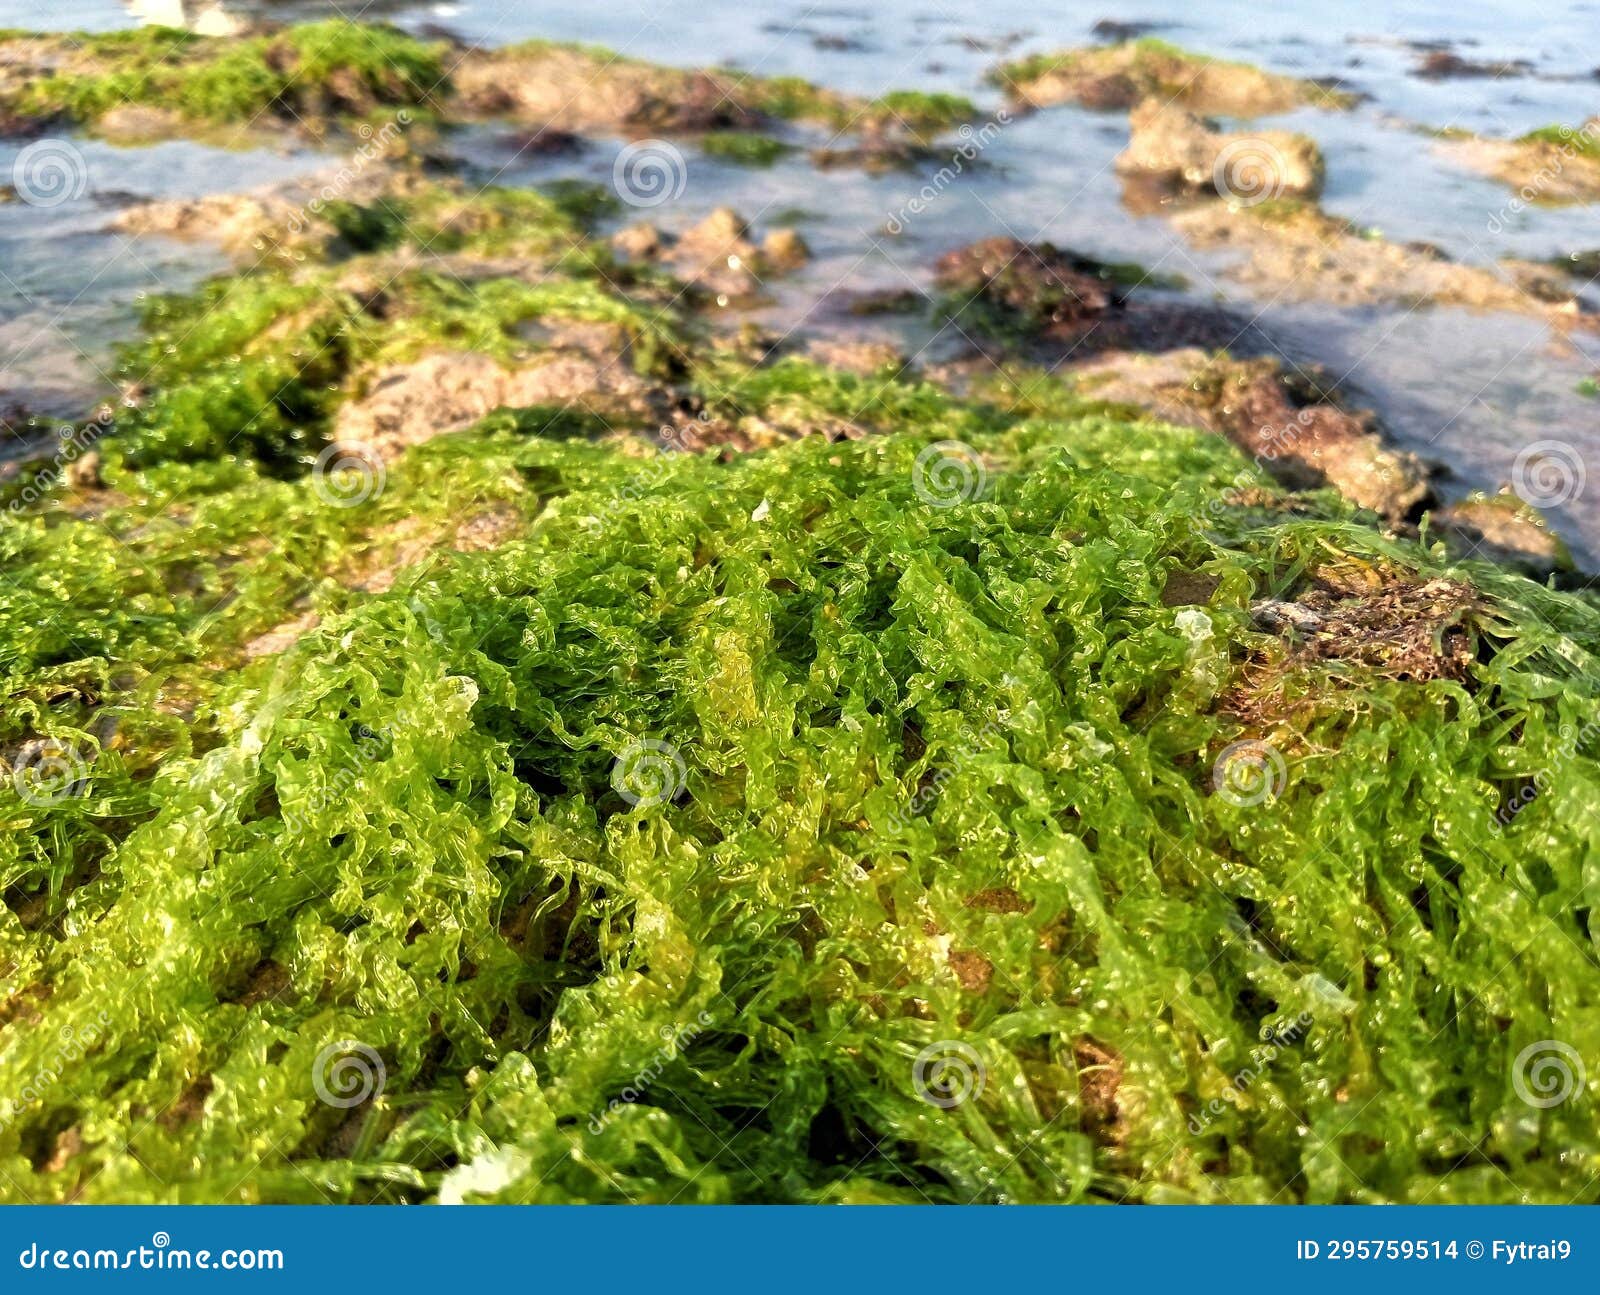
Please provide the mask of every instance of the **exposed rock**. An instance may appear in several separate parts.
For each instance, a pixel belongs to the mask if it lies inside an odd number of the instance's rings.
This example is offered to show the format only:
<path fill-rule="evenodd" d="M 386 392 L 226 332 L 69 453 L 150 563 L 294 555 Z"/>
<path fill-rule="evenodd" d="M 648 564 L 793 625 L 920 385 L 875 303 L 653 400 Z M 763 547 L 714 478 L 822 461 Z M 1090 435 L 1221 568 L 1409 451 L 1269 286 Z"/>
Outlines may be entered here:
<path fill-rule="evenodd" d="M 940 288 L 961 298 L 961 314 L 980 326 L 985 323 L 1045 335 L 1072 335 L 1098 319 L 1117 302 L 1117 293 L 1099 273 L 1099 264 L 1044 243 L 1032 245 L 1007 237 L 986 239 L 943 255 L 936 265 L 935 280 Z"/>
<path fill-rule="evenodd" d="M 1242 681 L 1220 701 L 1220 710 L 1253 726 L 1293 721 L 1296 710 L 1327 704 L 1330 682 L 1317 689 L 1284 688 L 1285 678 L 1309 670 L 1324 678 L 1323 662 L 1351 663 L 1384 677 L 1419 683 L 1439 679 L 1467 679 L 1475 655 L 1472 628 L 1480 597 L 1470 585 L 1448 579 L 1416 580 L 1399 571 L 1363 563 L 1344 566 L 1327 565 L 1311 573 L 1292 599 L 1254 604 L 1252 611 L 1261 629 L 1287 639 L 1287 652 L 1262 653 L 1245 664 Z"/>
<path fill-rule="evenodd" d="M 321 616 L 314 611 L 307 611 L 246 642 L 242 649 L 243 655 L 248 661 L 281 654 L 320 624 Z"/>
<path fill-rule="evenodd" d="M 1423 54 L 1413 69 L 1414 75 L 1427 80 L 1439 80 L 1465 78 L 1485 78 L 1518 77 L 1529 75 L 1535 70 L 1532 64 L 1524 60 L 1484 61 L 1465 58 L 1447 50 L 1433 50 Z"/>
<path fill-rule="evenodd" d="M 299 209 L 289 200 L 275 195 L 217 194 L 195 199 L 156 200 L 125 209 L 114 217 L 111 225 L 122 232 L 138 235 L 157 235 L 186 240 L 214 242 L 235 257 L 249 254 L 274 230 L 285 230 L 297 220 Z"/>
<path fill-rule="evenodd" d="M 792 229 L 781 228 L 768 232 L 761 244 L 762 255 L 768 265 L 778 271 L 786 272 L 799 268 L 811 259 L 810 248 L 798 232 Z"/>
<path fill-rule="evenodd" d="M 1439 142 L 1445 155 L 1464 166 L 1487 175 L 1517 190 L 1517 195 L 1524 203 L 1552 205 L 1600 201 L 1600 116 L 1575 129 L 1559 128 L 1551 138 L 1542 134 L 1517 140 L 1452 137 Z"/>
<path fill-rule="evenodd" d="M 1180 191 L 1252 202 L 1279 197 L 1314 197 L 1321 192 L 1324 170 L 1323 159 L 1315 142 L 1303 135 L 1273 129 L 1254 134 L 1222 134 L 1200 117 L 1152 98 L 1142 101 L 1130 115 L 1131 141 L 1115 162 L 1119 173 L 1143 176 Z"/>
<path fill-rule="evenodd" d="M 814 338 L 807 343 L 806 353 L 809 358 L 828 367 L 864 376 L 871 376 L 888 370 L 899 371 L 906 366 L 904 352 L 891 342 L 857 339 Z"/>
<path fill-rule="evenodd" d="M 613 408 L 641 398 L 647 389 L 619 355 L 606 361 L 576 350 L 548 352 L 515 369 L 508 369 L 489 356 L 474 352 L 437 353 L 412 363 L 389 366 L 376 374 L 365 397 L 340 407 L 332 439 L 345 453 L 383 458 L 447 432 L 464 429 L 496 409 L 583 402 Z"/>
<path fill-rule="evenodd" d="M 1506 262 L 1497 270 L 1453 263 L 1434 249 L 1368 237 L 1344 221 L 1328 216 L 1312 205 L 1288 199 L 1251 206 L 1208 204 L 1174 214 L 1174 224 L 1194 245 L 1209 249 L 1237 249 L 1243 256 L 1226 270 L 1229 276 L 1284 301 L 1320 300 L 1348 307 L 1392 302 L 1412 307 L 1433 304 L 1577 319 L 1582 313 L 1581 303 L 1548 272 L 1532 266 L 1552 295 L 1534 294 L 1516 280 L 1530 271 L 1524 263 Z"/>
<path fill-rule="evenodd" d="M 630 262 L 648 262 L 659 258 L 663 244 L 661 232 L 653 225 L 648 223 L 639 223 L 627 226 L 612 235 L 611 244 L 614 250 Z"/>
<path fill-rule="evenodd" d="M 1410 453 L 1386 446 L 1371 414 L 1344 409 L 1316 373 L 1286 374 L 1275 359 L 1235 360 L 1188 348 L 1155 354 L 1125 353 L 1098 358 L 1072 370 L 1082 390 L 1099 398 L 1146 408 L 1164 421 L 1223 433 L 1273 478 L 1294 490 L 1329 485 L 1354 502 L 1394 521 L 1408 516 L 1430 496 L 1428 467 Z"/>
<path fill-rule="evenodd" d="M 905 172 L 914 171 L 948 155 L 928 145 L 899 136 L 870 132 L 862 136 L 859 142 L 848 147 L 834 146 L 813 149 L 808 154 L 809 160 L 820 171 L 859 169 L 870 175 L 880 175 L 898 171 Z"/>
<path fill-rule="evenodd" d="M 64 469 L 64 478 L 69 487 L 76 490 L 85 491 L 99 489 L 103 484 L 100 474 L 101 458 L 98 450 L 90 449 L 66 462 Z"/>
<path fill-rule="evenodd" d="M 185 127 L 183 115 L 174 109 L 130 103 L 113 108 L 96 120 L 94 130 L 96 135 L 111 142 L 133 144 L 171 138 L 182 133 Z"/>
<path fill-rule="evenodd" d="M 1357 100 L 1355 95 L 1314 82 L 1269 72 L 1247 65 L 1209 59 L 1155 40 L 1145 39 L 1105 47 L 1071 50 L 1002 65 L 990 75 L 1014 100 L 1035 108 L 1070 102 L 1093 108 L 1131 108 L 1148 96 L 1198 112 L 1223 116 L 1250 117 L 1283 112 L 1307 105 L 1329 108 L 1347 108 Z"/>
<path fill-rule="evenodd" d="M 1113 43 L 1123 43 L 1143 37 L 1158 29 L 1160 24 L 1149 22 L 1100 19 L 1091 27 L 1091 35 L 1099 39 Z"/>
<path fill-rule="evenodd" d="M 731 208 L 719 208 L 672 240 L 659 256 L 682 279 L 729 299 L 747 297 L 759 291 L 765 276 L 788 272 L 809 259 L 809 251 L 800 236 L 790 229 L 770 232 L 760 246 L 751 240 L 748 224 Z"/>
<path fill-rule="evenodd" d="M 1573 561 L 1565 545 L 1536 512 L 1510 492 L 1491 497 L 1475 496 L 1431 512 L 1432 528 L 1442 536 L 1453 554 L 1459 558 L 1477 558 L 1515 567 L 1540 580 L 1573 570 Z"/>
<path fill-rule="evenodd" d="M 577 47 L 532 42 L 464 57 L 452 75 L 458 110 L 479 117 L 511 117 L 561 131 L 577 132 L 639 128 L 686 131 L 757 125 L 762 115 L 742 103 L 735 77 L 652 66 Z"/>

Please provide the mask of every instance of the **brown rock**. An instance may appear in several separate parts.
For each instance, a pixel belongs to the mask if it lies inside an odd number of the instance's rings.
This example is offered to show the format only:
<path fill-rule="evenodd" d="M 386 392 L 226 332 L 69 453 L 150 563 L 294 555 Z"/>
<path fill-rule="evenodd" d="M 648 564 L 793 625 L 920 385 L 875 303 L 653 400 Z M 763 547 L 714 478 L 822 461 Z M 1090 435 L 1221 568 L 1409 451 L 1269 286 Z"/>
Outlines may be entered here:
<path fill-rule="evenodd" d="M 1573 570 L 1571 554 L 1539 514 L 1511 493 L 1490 497 L 1478 496 L 1437 509 L 1431 514 L 1432 528 L 1442 536 L 1453 554 L 1461 559 L 1476 558 L 1510 566 L 1541 580 Z"/>
<path fill-rule="evenodd" d="M 1115 161 L 1119 173 L 1145 176 L 1176 190 L 1248 203 L 1281 197 L 1314 197 L 1321 192 L 1324 170 L 1322 155 L 1314 142 L 1304 135 L 1274 130 L 1251 134 L 1222 134 L 1198 116 L 1155 99 L 1146 99 L 1132 112 L 1130 143 Z"/>
<path fill-rule="evenodd" d="M 603 404 L 641 396 L 646 389 L 620 356 L 601 361 L 577 350 L 546 352 L 517 369 L 507 369 L 491 357 L 475 352 L 435 354 L 409 364 L 393 365 L 377 373 L 365 398 L 340 408 L 332 439 L 344 453 L 371 454 L 383 458 L 444 433 L 464 429 L 498 408 L 571 403 L 588 400 Z"/>
<path fill-rule="evenodd" d="M 1010 237 L 995 237 L 944 254 L 936 265 L 935 278 L 939 287 L 966 300 L 960 315 L 981 324 L 981 317 L 967 315 L 973 305 L 981 305 L 1001 325 L 1049 335 L 1071 334 L 1094 322 L 1114 305 L 1117 298 L 1108 284 L 1096 274 L 1097 264 L 1045 243 L 1031 245 Z"/>

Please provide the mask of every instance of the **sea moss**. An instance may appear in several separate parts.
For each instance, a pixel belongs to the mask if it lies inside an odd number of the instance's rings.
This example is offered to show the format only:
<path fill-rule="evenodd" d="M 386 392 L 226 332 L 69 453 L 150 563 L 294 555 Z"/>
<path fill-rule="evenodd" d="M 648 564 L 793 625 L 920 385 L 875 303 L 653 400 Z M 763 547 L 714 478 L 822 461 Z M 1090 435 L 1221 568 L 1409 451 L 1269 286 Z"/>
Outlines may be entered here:
<path fill-rule="evenodd" d="M 1149 95 L 1202 112 L 1230 116 L 1258 116 L 1308 105 L 1331 109 L 1347 109 L 1359 101 L 1355 94 L 1317 82 L 1267 71 L 1248 64 L 1213 58 L 1150 36 L 1114 45 L 1041 53 L 999 65 L 990 72 L 989 79 L 1015 96 L 1041 106 L 1070 101 L 1097 108 L 1128 108 Z"/>
<path fill-rule="evenodd" d="M 819 437 L 742 458 L 531 438 L 503 421 L 417 448 L 390 466 L 390 488 L 431 516 L 493 491 L 518 501 L 510 543 L 413 567 L 391 592 L 340 603 L 286 655 L 213 680 L 203 750 L 157 731 L 147 699 L 110 683 L 58 735 L 81 749 L 82 777 L 42 807 L 0 790 L 18 826 L 3 938 L 9 967 L 0 1163 L 8 1198 L 108 1200 L 1312 1200 L 1567 1199 L 1600 1155 L 1592 1110 L 1580 1101 L 1529 1114 L 1512 1086 L 1519 1052 L 1545 1038 L 1593 1053 L 1600 990 L 1581 901 L 1600 770 L 1577 733 L 1596 705 L 1600 617 L 1588 603 L 1482 567 L 1467 575 L 1358 525 L 1332 500 L 1286 500 L 1219 439 L 1082 407 L 1059 383 L 1022 374 L 975 402 L 914 383 L 854 378 L 798 362 L 743 371 L 727 356 L 703 376 L 722 414 L 856 421 L 874 434 L 832 444 Z M 98 587 L 117 628 L 100 633 L 87 600 L 76 632 L 110 677 L 194 629 L 138 602 L 171 560 L 118 561 L 91 524 L 7 521 L 34 603 L 0 590 L 9 624 L 41 616 L 42 597 Z M 360 523 L 296 509 L 296 483 L 239 479 L 159 541 L 224 567 L 254 526 L 291 552 L 330 525 L 335 550 Z M 1385 656 L 1364 633 L 1306 641 L 1262 609 L 1299 606 L 1335 625 L 1373 625 L 1442 580 L 1453 592 L 1434 640 Z M 54 642 L 14 662 L 13 688 L 47 699 L 67 649 Z M 372 1075 L 364 1092 L 329 1087 L 341 1058 Z M 1268 777 L 1260 787 L 1227 774 L 1241 744 Z M 69 864 L 54 901 L 30 906 L 53 862 Z M 250 608 L 284 596 L 269 564 Z M 1505 799 L 1534 779 L 1542 791 L 1508 816 Z M 123 742 L 89 741 L 109 714 Z"/>
<path fill-rule="evenodd" d="M 701 138 L 701 147 L 708 155 L 741 165 L 763 167 L 770 166 L 793 150 L 793 146 L 773 137 L 753 132 L 710 132 Z"/>
<path fill-rule="evenodd" d="M 144 394 L 135 407 L 120 414 L 102 449 L 108 460 L 134 467 L 239 454 L 282 476 L 305 469 L 322 449 L 333 412 L 379 366 L 410 361 L 432 350 L 476 351 L 509 362 L 534 353 L 524 329 L 541 320 L 614 324 L 627 337 L 633 366 L 648 374 L 675 368 L 683 309 L 672 300 L 681 291 L 650 271 L 617 267 L 606 249 L 584 238 L 584 204 L 566 195 L 488 188 L 470 196 L 453 187 L 422 183 L 366 203 L 332 202 L 319 209 L 332 241 L 326 260 L 264 266 L 213 281 L 194 293 L 151 298 L 144 309 L 145 336 L 124 348 L 117 372 L 122 381 Z"/>
<path fill-rule="evenodd" d="M 1534 130 L 1521 137 L 1520 142 L 1535 144 L 1551 145 L 1578 156 L 1600 160 L 1600 119 L 1582 127 L 1572 127 L 1564 125 L 1552 125 Z"/>
<path fill-rule="evenodd" d="M 159 27 L 108 35 L 79 34 L 62 40 L 68 53 L 60 70 L 4 86 L 6 105 L 21 117 L 65 117 L 88 124 L 125 103 L 175 109 L 193 121 L 247 124 L 263 117 L 308 124 L 330 116 L 362 116 L 381 106 L 433 110 L 449 87 L 440 44 L 423 42 L 386 26 L 334 20 L 289 27 L 270 35 L 241 38 L 209 38 Z M 6 43 L 38 42 L 43 37 L 15 37 Z"/>

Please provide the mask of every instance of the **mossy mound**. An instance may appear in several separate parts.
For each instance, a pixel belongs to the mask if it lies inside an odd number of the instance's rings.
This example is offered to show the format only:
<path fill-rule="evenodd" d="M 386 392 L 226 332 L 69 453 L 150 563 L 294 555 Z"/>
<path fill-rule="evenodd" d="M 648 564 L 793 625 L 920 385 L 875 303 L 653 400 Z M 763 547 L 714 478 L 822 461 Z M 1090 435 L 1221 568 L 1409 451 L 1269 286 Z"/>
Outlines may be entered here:
<path fill-rule="evenodd" d="M 330 20 L 232 37 L 207 37 L 172 28 L 148 27 L 126 32 L 57 34 L 0 31 L 0 125 L 23 128 L 63 120 L 91 126 L 130 108 L 145 109 L 130 126 L 130 136 L 149 139 L 202 125 L 284 127 L 320 134 L 335 126 L 362 127 L 404 110 L 411 121 L 525 120 L 543 130 L 653 129 L 690 131 L 753 127 L 765 121 L 804 119 L 851 132 L 933 134 L 976 116 L 972 102 L 951 94 L 896 91 L 871 99 L 829 91 L 798 77 L 760 77 L 729 69 L 687 70 L 651 64 L 593 46 L 537 40 L 487 50 L 419 39 L 383 24 Z"/>
<path fill-rule="evenodd" d="M 1345 110 L 1360 101 L 1354 93 L 1318 82 L 1267 71 L 1247 64 L 1211 58 L 1150 36 L 1113 45 L 1045 53 L 998 65 L 989 78 L 1020 102 L 1038 107 L 1071 102 L 1098 109 L 1129 109 L 1150 96 L 1197 113 L 1236 117 L 1252 117 L 1290 111 L 1303 105 Z"/>
<path fill-rule="evenodd" d="M 1584 896 L 1600 771 L 1577 734 L 1593 712 L 1600 615 L 1586 602 L 1483 568 L 1472 580 L 1354 523 L 1336 500 L 1275 491 L 1223 442 L 1083 404 L 1053 380 L 1021 373 L 961 401 L 925 385 L 703 355 L 686 382 L 711 418 L 857 427 L 863 440 L 812 438 L 744 457 L 547 437 L 537 410 L 417 447 L 388 465 L 387 489 L 358 507 L 225 460 L 123 473 L 124 503 L 92 522 L 61 512 L 6 520 L 7 817 L 0 1160 L 8 1197 L 54 1200 L 1565 1200 L 1600 1167 L 1592 1103 L 1534 1109 L 1516 1096 L 1524 1049 L 1551 1039 L 1593 1056 L 1600 991 Z M 443 541 L 376 595 L 339 580 L 363 551 L 488 511 L 497 515 L 495 550 L 453 556 Z M 321 621 L 282 656 L 238 667 L 237 644 L 303 592 Z"/>
<path fill-rule="evenodd" d="M 204 37 L 173 28 L 147 27 L 124 32 L 62 36 L 3 33 L 8 56 L 0 88 L 0 112 L 21 120 L 63 118 L 90 124 L 115 109 L 134 104 L 172 110 L 193 121 L 224 124 L 254 124 L 265 121 L 305 125 L 331 118 L 359 119 L 383 109 L 404 108 L 431 113 L 449 90 L 441 44 L 420 41 L 384 25 L 327 21 L 289 27 L 268 35 L 234 38 Z"/>

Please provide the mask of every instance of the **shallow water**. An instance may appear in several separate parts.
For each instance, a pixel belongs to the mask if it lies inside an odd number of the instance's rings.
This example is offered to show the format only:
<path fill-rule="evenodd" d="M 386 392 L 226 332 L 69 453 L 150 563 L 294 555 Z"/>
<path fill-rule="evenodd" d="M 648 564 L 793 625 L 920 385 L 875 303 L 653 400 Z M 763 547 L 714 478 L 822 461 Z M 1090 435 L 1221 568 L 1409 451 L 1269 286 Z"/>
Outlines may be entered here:
<path fill-rule="evenodd" d="M 1107 4 L 999 0 L 959 7 L 927 0 L 783 6 L 746 0 L 700 0 L 688 22 L 682 6 L 638 2 L 559 6 L 479 0 L 448 4 L 350 4 L 339 11 L 437 25 L 488 43 L 535 35 L 600 42 L 628 55 L 684 64 L 727 62 L 766 74 L 796 73 L 841 89 L 869 93 L 904 86 L 965 92 L 990 109 L 999 103 L 981 76 L 1000 57 L 1088 42 L 1097 19 L 1137 17 L 1160 35 L 1197 49 L 1304 75 L 1336 76 L 1371 99 L 1349 115 L 1302 111 L 1276 122 L 1316 136 L 1328 157 L 1327 209 L 1397 240 L 1428 241 L 1460 260 L 1488 265 L 1507 255 L 1539 259 L 1600 246 L 1595 207 L 1509 209 L 1510 190 L 1458 167 L 1420 128 L 1458 127 L 1505 136 L 1554 122 L 1580 122 L 1600 105 L 1592 42 L 1600 0 L 1556 0 L 1533 7 L 1423 0 L 1393 3 L 1146 0 L 1129 16 Z M 713 161 L 685 143 L 690 178 L 681 200 L 645 214 L 669 227 L 681 226 L 713 207 L 730 204 L 760 228 L 780 216 L 796 222 L 817 255 L 803 273 L 779 286 L 761 316 L 771 326 L 825 332 L 845 319 L 840 296 L 860 289 L 926 287 L 931 260 L 946 249 L 994 232 L 1052 241 L 1107 260 L 1133 260 L 1185 279 L 1194 298 L 1225 301 L 1254 326 L 1250 346 L 1324 364 L 1384 417 L 1397 441 L 1451 467 L 1454 489 L 1495 488 L 1528 442 L 1559 438 L 1596 463 L 1594 487 L 1553 512 L 1560 527 L 1589 561 L 1600 555 L 1600 403 L 1577 394 L 1577 382 L 1600 368 L 1600 338 L 1560 335 L 1536 321 L 1442 309 L 1340 309 L 1256 300 L 1225 278 L 1226 259 L 1187 248 L 1162 218 L 1127 212 L 1109 164 L 1126 139 L 1125 116 L 1061 108 L 1018 119 L 1000 131 L 976 168 L 945 190 L 895 238 L 883 232 L 927 177 L 814 171 L 801 152 L 764 171 Z M 96 383 L 110 337 L 125 332 L 138 291 L 186 285 L 217 267 L 216 256 L 154 240 L 119 240 L 94 233 L 107 212 L 92 202 L 46 213 L 0 207 L 0 343 L 8 357 L 0 387 L 48 392 L 60 401 Z M 169 183 L 222 190 L 267 182 L 315 165 L 310 154 L 230 155 L 192 144 L 141 150 L 87 149 L 94 189 L 158 193 Z M 601 142 L 575 159 L 520 159 L 501 131 L 476 130 L 457 141 L 485 178 L 529 184 L 572 173 L 607 182 L 618 142 Z M 1530 76 L 1425 82 L 1411 75 L 1419 42 L 1450 41 L 1463 57 L 1529 62 Z M 50 8 L 54 26 L 108 27 L 134 22 L 128 7 L 110 0 L 67 0 Z M 902 321 L 869 322 L 935 358 L 951 340 Z M 0 26 L 38 24 L 37 6 L 0 0 Z M 318 5 L 266 5 L 273 14 L 308 15 Z"/>

